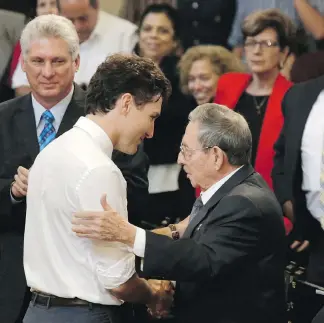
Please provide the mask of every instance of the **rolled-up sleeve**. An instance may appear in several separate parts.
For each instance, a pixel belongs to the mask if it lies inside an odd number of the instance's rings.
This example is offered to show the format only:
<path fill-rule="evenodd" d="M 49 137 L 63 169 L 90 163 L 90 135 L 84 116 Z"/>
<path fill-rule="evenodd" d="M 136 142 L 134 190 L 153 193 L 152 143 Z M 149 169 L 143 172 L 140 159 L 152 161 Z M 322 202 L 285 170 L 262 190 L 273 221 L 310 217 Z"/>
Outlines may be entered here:
<path fill-rule="evenodd" d="M 112 170 L 107 166 L 103 166 L 91 170 L 84 175 L 77 188 L 77 193 L 81 211 L 87 210 L 98 211 L 103 210 L 99 200 L 103 194 L 107 194 L 107 201 L 111 207 L 121 215 L 127 218 L 126 182 L 120 173 L 116 169 Z M 135 255 L 131 253 L 126 245 L 116 242 L 110 242 L 98 240 L 92 240 L 88 250 L 88 260 L 98 281 L 104 288 L 109 289 L 116 288 L 128 281 L 135 274 Z"/>

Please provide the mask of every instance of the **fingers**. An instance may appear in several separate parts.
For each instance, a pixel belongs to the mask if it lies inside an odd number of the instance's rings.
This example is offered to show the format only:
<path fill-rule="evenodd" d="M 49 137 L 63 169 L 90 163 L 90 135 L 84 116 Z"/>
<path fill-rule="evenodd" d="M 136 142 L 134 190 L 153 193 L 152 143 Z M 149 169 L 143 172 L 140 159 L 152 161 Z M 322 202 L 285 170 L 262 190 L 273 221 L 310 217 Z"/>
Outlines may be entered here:
<path fill-rule="evenodd" d="M 25 196 L 26 196 L 28 187 L 27 184 L 26 184 L 22 181 L 18 175 L 15 175 L 14 177 L 14 181 L 12 189 L 17 190 L 20 195 Z"/>
<path fill-rule="evenodd" d="M 300 246 L 297 250 L 297 252 L 301 252 L 308 248 L 309 246 L 309 241 L 305 240 Z"/>
<path fill-rule="evenodd" d="M 29 170 L 21 166 L 19 166 L 18 169 L 18 175 L 23 177 L 27 179 L 28 179 L 29 171 Z"/>
<path fill-rule="evenodd" d="M 101 197 L 100 201 L 103 208 L 103 210 L 108 211 L 111 209 L 108 203 L 107 202 L 107 194 L 103 194 Z"/>
<path fill-rule="evenodd" d="M 290 246 L 291 249 L 295 249 L 300 245 L 300 241 L 294 241 Z"/>
<path fill-rule="evenodd" d="M 297 252 L 301 252 L 308 248 L 309 246 L 309 241 L 307 240 L 303 241 L 299 241 L 298 240 L 294 241 L 291 245 L 290 248 L 297 251 Z"/>
<path fill-rule="evenodd" d="M 94 220 L 101 219 L 102 215 L 102 212 L 90 211 L 81 211 L 73 214 L 72 221 L 72 223 L 78 224 L 87 223 L 82 221 L 89 221 Z"/>

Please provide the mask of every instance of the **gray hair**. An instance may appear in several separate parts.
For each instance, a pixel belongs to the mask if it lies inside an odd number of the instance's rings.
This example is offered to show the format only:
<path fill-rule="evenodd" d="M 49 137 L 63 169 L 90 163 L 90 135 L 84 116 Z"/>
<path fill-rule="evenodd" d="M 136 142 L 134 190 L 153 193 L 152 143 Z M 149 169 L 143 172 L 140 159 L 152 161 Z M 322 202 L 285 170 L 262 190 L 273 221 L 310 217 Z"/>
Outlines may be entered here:
<path fill-rule="evenodd" d="M 22 52 L 22 54 L 25 60 L 32 42 L 38 39 L 45 38 L 59 38 L 65 41 L 68 45 L 71 56 L 74 61 L 79 55 L 79 38 L 75 28 L 72 22 L 66 18 L 58 15 L 48 14 L 50 15 L 44 15 L 37 17 L 28 23 L 25 27 L 22 33 L 20 40 Z"/>
<path fill-rule="evenodd" d="M 226 153 L 229 163 L 232 165 L 238 166 L 250 163 L 251 156 L 252 138 L 249 127 L 244 117 L 225 106 L 212 103 L 206 103 L 195 108 L 189 115 L 189 120 L 192 122 L 199 122 L 199 129 L 198 140 L 202 147 L 212 147 L 217 146 Z"/>

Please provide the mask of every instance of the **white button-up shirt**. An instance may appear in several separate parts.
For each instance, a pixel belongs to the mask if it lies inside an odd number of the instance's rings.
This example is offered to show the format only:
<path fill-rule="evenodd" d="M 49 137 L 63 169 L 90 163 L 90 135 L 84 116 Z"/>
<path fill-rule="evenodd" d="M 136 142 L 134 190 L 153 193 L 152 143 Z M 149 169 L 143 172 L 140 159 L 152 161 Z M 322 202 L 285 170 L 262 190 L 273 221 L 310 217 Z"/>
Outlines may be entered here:
<path fill-rule="evenodd" d="M 124 244 L 79 238 L 72 231 L 71 219 L 74 212 L 85 210 L 102 210 L 100 203 L 100 198 L 103 193 L 107 193 L 107 202 L 123 216 L 127 218 L 126 182 L 123 177 L 121 172 L 111 159 L 113 148 L 112 142 L 104 131 L 96 123 L 82 116 L 73 128 L 55 140 L 38 155 L 30 171 L 27 198 L 27 209 L 24 248 L 24 267 L 28 286 L 39 291 L 66 298 L 79 298 L 94 303 L 116 305 L 120 305 L 121 301 L 112 296 L 108 290 L 119 286 L 127 281 L 135 272 L 134 256 Z"/>
<path fill-rule="evenodd" d="M 81 85 L 83 84 L 88 85 L 92 76 L 96 71 L 98 67 L 109 55 L 121 52 L 131 54 L 138 40 L 138 37 L 136 33 L 137 26 L 126 20 L 116 16 L 100 11 L 98 15 L 98 21 L 94 30 L 87 40 L 80 44 L 80 66 L 78 71 L 75 75 L 74 80 L 77 84 Z M 30 86 L 26 76 L 21 67 L 20 60 L 12 77 L 12 88 L 15 89 L 24 86 Z"/>
<path fill-rule="evenodd" d="M 323 216 L 320 204 L 320 181 L 321 167 L 322 153 L 324 146 L 324 102 L 324 91 L 322 91 L 315 102 L 309 115 L 305 126 L 302 138 L 301 151 L 302 167 L 303 175 L 302 188 L 306 193 L 306 200 L 308 209 L 314 218 L 321 222 Z"/>

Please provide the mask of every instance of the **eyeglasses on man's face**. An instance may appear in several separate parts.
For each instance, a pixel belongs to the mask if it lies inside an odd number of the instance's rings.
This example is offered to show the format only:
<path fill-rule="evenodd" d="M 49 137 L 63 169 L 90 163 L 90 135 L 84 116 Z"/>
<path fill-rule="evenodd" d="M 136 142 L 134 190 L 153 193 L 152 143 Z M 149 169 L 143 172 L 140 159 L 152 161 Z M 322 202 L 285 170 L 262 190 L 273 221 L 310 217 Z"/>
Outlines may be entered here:
<path fill-rule="evenodd" d="M 277 47 L 279 46 L 279 43 L 277 41 L 269 40 L 255 41 L 257 40 L 247 40 L 244 45 L 244 47 L 248 50 L 252 50 L 256 48 L 256 46 L 260 46 L 258 47 L 262 50 L 270 48 Z"/>
<path fill-rule="evenodd" d="M 193 149 L 189 148 L 186 146 L 182 144 L 180 146 L 180 151 L 185 160 L 189 160 L 193 155 L 194 153 L 198 151 L 202 151 L 213 148 L 212 146 L 205 147 L 201 148 Z"/>

